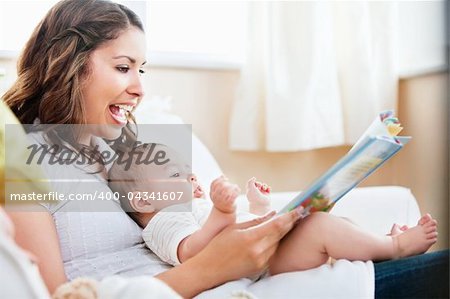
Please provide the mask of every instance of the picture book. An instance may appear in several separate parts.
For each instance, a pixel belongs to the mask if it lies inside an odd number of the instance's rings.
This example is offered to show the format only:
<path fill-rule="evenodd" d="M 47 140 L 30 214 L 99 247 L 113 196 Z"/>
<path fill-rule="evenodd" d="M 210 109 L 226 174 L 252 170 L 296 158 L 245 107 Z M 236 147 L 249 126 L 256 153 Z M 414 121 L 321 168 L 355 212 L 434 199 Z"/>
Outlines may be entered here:
<path fill-rule="evenodd" d="M 393 110 L 380 113 L 347 154 L 343 157 L 304 191 L 299 194 L 282 209 L 278 213 L 284 213 L 292 210 L 301 205 L 304 209 L 304 215 L 319 211 L 329 211 L 339 199 L 365 179 L 385 162 L 397 153 L 412 138 L 407 136 L 397 136 L 402 129 L 400 122 L 395 116 Z"/>

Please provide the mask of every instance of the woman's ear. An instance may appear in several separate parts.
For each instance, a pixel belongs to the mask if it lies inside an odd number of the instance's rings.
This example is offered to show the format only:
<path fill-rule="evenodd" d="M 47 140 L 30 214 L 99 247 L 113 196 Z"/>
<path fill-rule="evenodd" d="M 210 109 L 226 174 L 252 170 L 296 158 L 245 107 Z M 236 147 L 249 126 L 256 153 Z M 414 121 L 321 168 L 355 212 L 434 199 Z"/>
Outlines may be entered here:
<path fill-rule="evenodd" d="M 154 213 L 155 211 L 155 207 L 148 201 L 142 198 L 141 193 L 142 192 L 136 191 L 135 191 L 131 200 L 130 201 L 131 208 L 135 211 L 139 213 Z"/>

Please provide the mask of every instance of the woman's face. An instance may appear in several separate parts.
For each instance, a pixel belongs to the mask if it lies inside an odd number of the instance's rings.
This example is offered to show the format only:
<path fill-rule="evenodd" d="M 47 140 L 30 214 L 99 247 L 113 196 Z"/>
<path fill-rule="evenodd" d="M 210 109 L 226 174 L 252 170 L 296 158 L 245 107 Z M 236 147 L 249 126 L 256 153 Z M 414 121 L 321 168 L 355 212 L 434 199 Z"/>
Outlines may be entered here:
<path fill-rule="evenodd" d="M 140 77 L 142 72 L 142 67 L 145 62 L 146 46 L 144 33 L 139 29 L 135 27 L 131 27 L 126 30 L 116 39 L 110 41 L 100 46 L 91 53 L 89 61 L 89 75 L 82 88 L 83 98 L 83 102 L 87 124 L 97 126 L 90 126 L 90 133 L 103 138 L 110 139 L 115 139 L 120 136 L 121 130 L 127 123 L 127 115 L 137 104 L 139 99 L 143 98 L 143 90 Z"/>

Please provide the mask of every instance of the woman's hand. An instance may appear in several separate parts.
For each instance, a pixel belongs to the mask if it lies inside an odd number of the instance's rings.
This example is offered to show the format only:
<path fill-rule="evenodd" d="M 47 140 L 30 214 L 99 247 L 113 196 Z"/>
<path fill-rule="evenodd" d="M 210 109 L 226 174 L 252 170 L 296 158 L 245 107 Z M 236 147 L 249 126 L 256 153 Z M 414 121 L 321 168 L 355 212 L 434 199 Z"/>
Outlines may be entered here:
<path fill-rule="evenodd" d="M 301 215 L 301 210 L 297 209 L 268 221 L 276 212 L 272 212 L 265 216 L 246 222 L 229 226 L 219 234 L 197 255 L 181 265 L 163 273 L 157 276 L 184 297 L 191 297 L 205 290 L 228 281 L 257 274 L 266 269 L 270 258 L 275 252 L 280 240 L 289 232 Z"/>
<path fill-rule="evenodd" d="M 275 216 L 275 212 L 271 212 L 265 216 L 243 223 L 233 225 L 227 228 L 211 241 L 211 242 L 204 250 L 204 259 L 208 264 L 212 272 L 211 275 L 218 275 L 217 272 L 222 272 L 221 275 L 225 281 L 232 280 L 260 273 L 267 267 L 269 259 L 275 252 L 280 240 L 291 230 L 295 223 L 300 217 L 300 213 L 296 210 L 291 212 L 277 217 L 270 221 L 266 221 Z M 212 263 L 217 269 L 212 270 Z"/>

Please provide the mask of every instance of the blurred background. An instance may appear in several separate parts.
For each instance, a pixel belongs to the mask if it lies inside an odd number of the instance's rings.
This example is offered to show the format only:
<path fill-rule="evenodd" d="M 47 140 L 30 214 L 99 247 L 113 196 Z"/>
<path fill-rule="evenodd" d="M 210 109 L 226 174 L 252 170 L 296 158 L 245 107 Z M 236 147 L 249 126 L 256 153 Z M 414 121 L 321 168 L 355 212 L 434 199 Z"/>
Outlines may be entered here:
<path fill-rule="evenodd" d="M 323 1 L 318 2 L 166 1 L 121 1 L 139 14 L 144 22 L 148 38 L 147 73 L 142 77 L 147 101 L 170 99 L 170 111 L 192 125 L 193 130 L 211 151 L 228 177 L 243 188 L 247 179 L 254 176 L 272 186 L 273 191 L 294 191 L 303 189 L 348 151 L 351 146 L 379 112 L 386 109 L 395 109 L 405 129 L 401 134 L 413 136 L 412 141 L 395 157 L 364 182 L 362 186 L 385 185 L 400 185 L 411 189 L 417 199 L 422 212 L 430 212 L 440 223 L 440 239 L 434 249 L 449 248 L 449 43 L 448 1 L 331 2 Z M 0 1 L 0 90 L 2 95 L 15 78 L 15 66 L 19 53 L 34 27 L 56 1 Z"/>

